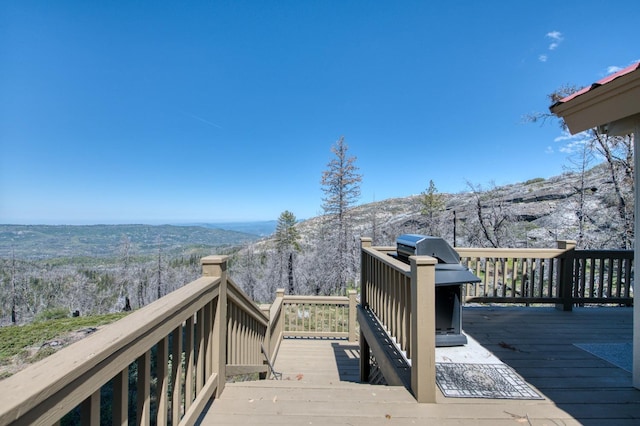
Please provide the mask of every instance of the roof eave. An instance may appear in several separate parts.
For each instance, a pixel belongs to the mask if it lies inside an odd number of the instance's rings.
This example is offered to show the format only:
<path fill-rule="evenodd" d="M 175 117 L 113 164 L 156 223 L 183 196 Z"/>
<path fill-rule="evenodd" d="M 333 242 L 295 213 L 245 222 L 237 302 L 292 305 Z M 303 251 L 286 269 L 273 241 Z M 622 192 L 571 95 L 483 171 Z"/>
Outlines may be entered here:
<path fill-rule="evenodd" d="M 640 113 L 640 71 L 635 71 L 587 91 L 565 102 L 558 102 L 550 107 L 551 112 L 564 120 L 571 134 L 575 134 L 585 130 L 601 126 L 605 126 L 611 123 Z"/>

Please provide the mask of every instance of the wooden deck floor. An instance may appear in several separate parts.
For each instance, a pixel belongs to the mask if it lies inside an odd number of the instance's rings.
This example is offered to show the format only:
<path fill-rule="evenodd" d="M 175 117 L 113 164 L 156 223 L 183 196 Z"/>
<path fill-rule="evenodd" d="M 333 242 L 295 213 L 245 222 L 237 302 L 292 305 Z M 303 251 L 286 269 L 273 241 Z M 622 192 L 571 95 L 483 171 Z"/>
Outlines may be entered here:
<path fill-rule="evenodd" d="M 282 382 L 273 380 L 228 384 L 221 398 L 215 400 L 202 420 L 202 425 L 237 424 L 317 424 L 346 425 L 409 424 L 539 425 L 635 425 L 640 424 L 640 391 L 631 387 L 631 373 L 577 347 L 574 343 L 617 343 L 632 342 L 632 308 L 585 308 L 563 313 L 552 308 L 506 308 L 466 307 L 464 311 L 464 331 L 509 365 L 544 396 L 545 400 L 509 400 L 446 398 L 439 392 L 437 404 L 418 404 L 407 390 L 401 387 L 377 386 L 358 383 L 359 345 L 342 340 L 287 339 L 283 343 L 275 367 L 284 374 Z"/>

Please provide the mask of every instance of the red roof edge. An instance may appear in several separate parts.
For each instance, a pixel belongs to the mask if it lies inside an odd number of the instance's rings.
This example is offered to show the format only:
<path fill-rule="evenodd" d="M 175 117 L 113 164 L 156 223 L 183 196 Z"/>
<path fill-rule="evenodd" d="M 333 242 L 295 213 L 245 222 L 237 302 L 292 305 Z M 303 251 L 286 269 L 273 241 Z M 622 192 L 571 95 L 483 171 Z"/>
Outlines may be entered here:
<path fill-rule="evenodd" d="M 618 78 L 625 75 L 640 69 L 640 62 L 637 62 L 615 73 L 611 74 L 600 80 L 562 99 L 554 104 L 551 108 L 560 104 L 565 103 L 581 95 L 593 90 Z"/>

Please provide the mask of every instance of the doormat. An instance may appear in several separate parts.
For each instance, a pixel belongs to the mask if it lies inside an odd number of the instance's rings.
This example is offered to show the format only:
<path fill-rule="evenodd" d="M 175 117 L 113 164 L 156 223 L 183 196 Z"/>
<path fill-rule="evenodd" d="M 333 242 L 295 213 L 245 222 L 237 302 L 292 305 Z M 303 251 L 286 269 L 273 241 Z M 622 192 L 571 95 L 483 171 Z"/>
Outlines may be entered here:
<path fill-rule="evenodd" d="M 471 364 L 449 363 L 436 363 L 436 382 L 445 397 L 472 398 L 508 399 L 544 399 L 535 391 L 509 367 L 503 364 Z"/>

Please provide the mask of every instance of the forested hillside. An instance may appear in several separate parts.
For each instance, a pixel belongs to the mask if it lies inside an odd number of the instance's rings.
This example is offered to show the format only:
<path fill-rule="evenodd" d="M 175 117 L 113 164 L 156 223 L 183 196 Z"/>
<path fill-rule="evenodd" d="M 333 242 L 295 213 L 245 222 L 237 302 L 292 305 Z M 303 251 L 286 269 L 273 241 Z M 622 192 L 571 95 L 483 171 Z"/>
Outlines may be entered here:
<path fill-rule="evenodd" d="M 193 226 L 107 225 L 82 226 L 6 225 L 0 226 L 0 324 L 25 323 L 47 310 L 77 312 L 81 315 L 108 313 L 140 307 L 197 278 L 200 274 L 200 258 L 207 255 L 231 253 L 246 244 L 259 238 L 255 235 L 239 232 Z"/>
<path fill-rule="evenodd" d="M 456 194 L 444 194 L 426 190 L 421 194 L 360 205 L 350 210 L 349 267 L 348 286 L 357 287 L 359 278 L 359 242 L 361 236 L 372 237 L 375 245 L 394 245 L 398 235 L 405 233 L 416 233 L 441 236 L 452 245 L 462 247 L 555 247 L 558 239 L 576 240 L 579 249 L 627 249 L 632 247 L 633 235 L 633 181 L 627 168 L 616 169 L 615 177 L 608 164 L 604 163 L 583 172 L 569 171 L 559 176 L 502 186 L 483 187 L 470 184 L 467 191 Z M 293 252 L 293 288 L 296 293 L 331 293 L 324 277 L 336 265 L 335 258 L 338 245 L 327 231 L 329 222 L 322 216 L 298 223 L 299 249 Z M 253 243 L 235 255 L 230 274 L 257 300 L 270 300 L 276 288 L 289 288 L 288 259 L 278 249 L 278 238 Z"/>
<path fill-rule="evenodd" d="M 0 324 L 25 323 L 47 310 L 78 311 L 80 315 L 122 311 L 126 306 L 136 309 L 199 277 L 201 257 L 210 254 L 230 254 L 230 276 L 257 302 L 271 302 L 277 288 L 303 294 L 327 294 L 341 291 L 327 278 L 335 277 L 337 241 L 330 229 L 335 226 L 327 215 L 296 223 L 294 214 L 286 212 L 287 222 L 296 232 L 286 234 L 290 240 L 283 246 L 282 228 L 270 238 L 260 239 L 255 235 L 195 227 L 131 225 L 65 226 L 60 227 L 0 225 Z M 560 176 L 497 187 L 484 188 L 470 184 L 467 191 L 456 194 L 442 194 L 425 184 L 425 193 L 360 205 L 349 209 L 345 215 L 347 236 L 344 261 L 345 287 L 352 288 L 359 286 L 359 252 L 360 236 L 372 237 L 375 245 L 394 245 L 396 237 L 403 233 L 418 233 L 441 236 L 455 246 L 538 247 L 554 247 L 557 239 L 577 240 L 579 248 L 630 248 L 633 240 L 633 201 L 631 180 L 624 178 L 614 179 L 605 163 L 582 173 L 568 172 Z"/>

